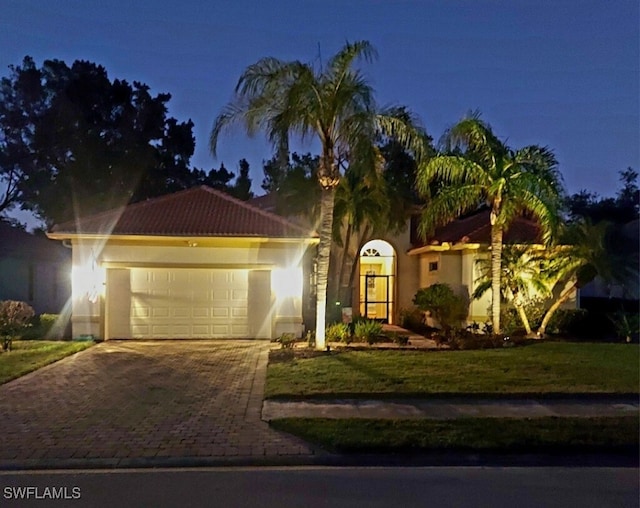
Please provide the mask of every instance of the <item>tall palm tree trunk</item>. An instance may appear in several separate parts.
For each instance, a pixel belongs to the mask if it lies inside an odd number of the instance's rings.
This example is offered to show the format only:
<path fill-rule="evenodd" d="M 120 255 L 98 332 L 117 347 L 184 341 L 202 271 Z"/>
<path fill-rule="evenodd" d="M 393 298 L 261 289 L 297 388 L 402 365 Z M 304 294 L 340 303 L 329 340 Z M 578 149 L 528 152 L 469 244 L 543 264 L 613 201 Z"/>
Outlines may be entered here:
<path fill-rule="evenodd" d="M 340 270 L 338 279 L 339 289 L 339 296 L 340 300 L 344 306 L 351 306 L 351 299 L 346 271 L 347 262 L 348 256 L 349 258 L 352 231 L 353 227 L 350 221 L 348 222 L 343 248 Z"/>
<path fill-rule="evenodd" d="M 348 282 L 348 289 L 351 293 L 353 295 L 355 279 L 358 274 L 358 271 L 360 267 L 360 251 L 365 239 L 369 237 L 371 233 L 371 226 L 366 225 L 360 235 L 356 238 L 357 242 L 355 245 L 355 249 Z M 357 294 L 354 302 L 352 297 L 352 308 L 355 304 L 359 310 L 360 302 L 360 294 Z"/>
<path fill-rule="evenodd" d="M 327 290 L 331 250 L 333 214 L 336 188 L 333 186 L 326 188 L 322 187 L 321 196 L 320 211 L 321 219 L 319 231 L 319 239 L 317 260 L 316 305 L 316 349 L 321 350 L 325 350 L 325 334 L 326 318 Z"/>
<path fill-rule="evenodd" d="M 491 229 L 491 274 L 492 282 L 491 286 L 492 292 L 492 317 L 493 333 L 498 334 L 501 332 L 500 325 L 501 294 L 501 265 L 502 251 L 503 229 L 502 225 L 492 224 Z"/>
<path fill-rule="evenodd" d="M 574 281 L 572 285 L 564 291 L 561 295 L 550 307 L 545 314 L 542 321 L 537 333 L 538 337 L 543 338 L 546 331 L 546 328 L 554 314 L 570 297 L 578 286 L 578 282 Z"/>

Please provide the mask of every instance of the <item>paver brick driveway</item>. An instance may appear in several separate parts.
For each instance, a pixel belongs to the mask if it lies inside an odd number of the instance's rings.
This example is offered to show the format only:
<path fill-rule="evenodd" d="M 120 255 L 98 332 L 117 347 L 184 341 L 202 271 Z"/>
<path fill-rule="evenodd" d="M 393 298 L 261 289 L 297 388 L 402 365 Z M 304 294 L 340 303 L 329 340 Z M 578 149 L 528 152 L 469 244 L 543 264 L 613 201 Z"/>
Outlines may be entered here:
<path fill-rule="evenodd" d="M 261 341 L 159 341 L 149 342 L 117 341 L 105 342 L 0 387 L 0 461 L 5 464 L 48 460 L 213 457 L 273 457 L 309 455 L 313 452 L 303 443 L 294 438 L 271 429 L 260 417 L 269 344 Z"/>

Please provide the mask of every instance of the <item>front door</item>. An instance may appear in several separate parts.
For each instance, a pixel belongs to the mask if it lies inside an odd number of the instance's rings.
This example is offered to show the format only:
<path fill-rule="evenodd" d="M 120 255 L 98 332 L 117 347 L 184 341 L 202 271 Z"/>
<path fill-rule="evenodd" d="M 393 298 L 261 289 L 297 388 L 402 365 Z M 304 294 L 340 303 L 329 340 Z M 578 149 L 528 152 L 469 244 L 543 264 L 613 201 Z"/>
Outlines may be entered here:
<path fill-rule="evenodd" d="M 361 314 L 366 318 L 378 320 L 385 322 L 389 322 L 390 280 L 390 276 L 377 273 L 374 269 L 366 270 L 363 282 L 364 292 L 364 302 L 362 302 L 362 310 Z"/>

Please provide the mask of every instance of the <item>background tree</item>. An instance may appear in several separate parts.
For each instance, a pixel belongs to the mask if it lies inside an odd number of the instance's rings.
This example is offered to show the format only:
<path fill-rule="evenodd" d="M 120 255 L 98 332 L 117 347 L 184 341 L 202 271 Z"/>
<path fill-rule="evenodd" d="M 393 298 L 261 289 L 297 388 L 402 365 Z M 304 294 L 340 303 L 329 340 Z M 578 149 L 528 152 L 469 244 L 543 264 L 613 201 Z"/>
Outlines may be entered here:
<path fill-rule="evenodd" d="M 562 193 L 561 178 L 557 170 L 557 162 L 552 152 L 546 148 L 530 146 L 514 151 L 499 140 L 488 125 L 475 113 L 461 121 L 445 133 L 441 145 L 441 154 L 420 165 L 418 169 L 417 188 L 421 196 L 429 201 L 423 213 L 419 231 L 426 238 L 436 227 L 484 204 L 490 208 L 491 234 L 491 261 L 492 321 L 494 333 L 500 333 L 500 314 L 503 234 L 517 214 L 529 213 L 536 219 L 542 230 L 544 241 L 549 242 L 559 220 L 559 201 Z M 435 180 L 440 180 L 442 185 L 436 195 L 431 196 L 431 186 Z"/>
<path fill-rule="evenodd" d="M 219 136 L 223 129 L 238 123 L 242 124 L 250 136 L 264 130 L 269 139 L 280 152 L 287 145 L 291 134 L 298 136 L 304 141 L 312 138 L 318 141 L 321 147 L 317 177 L 321 192 L 317 267 L 316 348 L 325 349 L 325 337 L 327 289 L 332 238 L 334 204 L 336 191 L 344 171 L 352 160 L 370 161 L 370 166 L 374 167 L 376 155 L 374 144 L 377 134 L 382 131 L 392 135 L 406 147 L 410 147 L 422 157 L 423 143 L 404 119 L 378 108 L 373 98 L 373 90 L 360 70 L 355 67 L 355 62 L 360 59 L 371 61 L 376 55 L 372 46 L 366 41 L 348 43 L 319 68 L 299 61 L 286 62 L 275 58 L 263 58 L 246 69 L 237 83 L 235 100 L 226 106 L 214 123 L 210 139 L 212 152 L 215 156 Z"/>
<path fill-rule="evenodd" d="M 76 61 L 70 66 L 59 60 L 46 60 L 39 69 L 30 57 L 26 57 L 21 66 L 12 66 L 10 76 L 1 79 L 0 87 L 0 176 L 7 189 L 3 194 L 0 212 L 15 204 L 33 211 L 50 224 L 125 204 L 131 200 L 138 200 L 186 188 L 194 182 L 188 164 L 194 150 L 194 141 L 191 121 L 180 123 L 166 114 L 170 94 L 150 95 L 148 86 L 138 82 L 130 84 L 122 80 L 110 80 L 104 67 L 85 61 Z"/>
<path fill-rule="evenodd" d="M 231 180 L 234 178 L 234 174 L 226 169 L 226 168 L 222 162 L 219 169 L 212 168 L 209 172 L 199 169 L 193 169 L 193 177 L 195 185 L 205 185 L 218 190 L 229 192 L 230 184 Z"/>
<path fill-rule="evenodd" d="M 248 161 L 245 159 L 241 159 L 238 164 L 239 168 L 239 172 L 236 178 L 234 185 L 227 191 L 233 196 L 244 201 L 251 199 L 254 195 L 251 189 L 252 180 L 249 176 L 249 171 L 250 167 Z"/>
<path fill-rule="evenodd" d="M 602 198 L 596 193 L 583 190 L 566 198 L 565 205 L 571 221 L 578 221 L 582 219 L 587 219 L 592 223 L 597 223 L 601 221 L 606 221 L 616 224 L 625 224 L 638 218 L 640 211 L 640 191 L 638 187 L 638 173 L 630 167 L 625 170 L 619 172 L 619 179 L 622 185 L 615 198 Z"/>

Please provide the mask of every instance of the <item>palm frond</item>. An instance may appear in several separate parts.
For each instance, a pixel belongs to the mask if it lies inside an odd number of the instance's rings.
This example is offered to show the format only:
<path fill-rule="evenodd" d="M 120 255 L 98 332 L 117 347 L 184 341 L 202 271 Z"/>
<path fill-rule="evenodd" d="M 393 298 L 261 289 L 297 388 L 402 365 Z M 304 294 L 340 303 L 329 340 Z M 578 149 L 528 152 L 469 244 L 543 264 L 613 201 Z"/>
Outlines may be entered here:
<path fill-rule="evenodd" d="M 429 186 L 431 182 L 437 179 L 443 182 L 443 184 L 454 186 L 468 184 L 474 184 L 488 186 L 491 182 L 490 177 L 484 168 L 475 162 L 464 157 L 458 156 L 453 156 L 441 155 L 432 158 L 428 162 L 420 164 L 418 168 L 416 185 L 419 193 L 423 196 L 427 196 L 429 192 Z"/>
<path fill-rule="evenodd" d="M 404 108 L 397 108 L 383 109 L 376 117 L 377 129 L 382 135 L 399 143 L 402 148 L 412 153 L 414 158 L 419 161 L 426 161 L 427 157 L 430 152 L 429 147 L 429 139 L 424 129 L 414 117 Z"/>
<path fill-rule="evenodd" d="M 217 146 L 220 134 L 234 125 L 243 119 L 246 110 L 245 106 L 238 102 L 229 102 L 223 109 L 214 121 L 209 140 L 210 150 L 213 156 L 215 156 L 217 151 Z"/>
<path fill-rule="evenodd" d="M 436 196 L 429 202 L 423 211 L 418 230 L 423 239 L 426 239 L 429 235 L 433 233 L 436 227 L 441 226 L 465 213 L 478 207 L 481 202 L 484 195 L 484 189 L 482 185 L 472 184 L 468 184 L 455 187 L 446 187 Z"/>
<path fill-rule="evenodd" d="M 371 62 L 378 58 L 377 52 L 371 43 L 364 40 L 351 43 L 346 42 L 342 49 L 331 58 L 327 65 L 327 74 L 333 82 L 338 83 L 341 81 L 344 75 L 351 67 L 356 59 L 362 59 L 367 62 Z"/>

